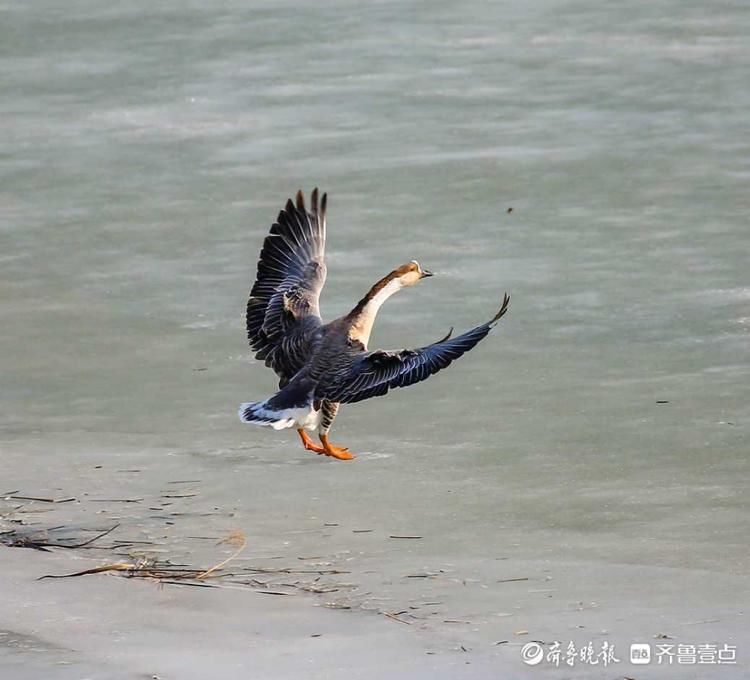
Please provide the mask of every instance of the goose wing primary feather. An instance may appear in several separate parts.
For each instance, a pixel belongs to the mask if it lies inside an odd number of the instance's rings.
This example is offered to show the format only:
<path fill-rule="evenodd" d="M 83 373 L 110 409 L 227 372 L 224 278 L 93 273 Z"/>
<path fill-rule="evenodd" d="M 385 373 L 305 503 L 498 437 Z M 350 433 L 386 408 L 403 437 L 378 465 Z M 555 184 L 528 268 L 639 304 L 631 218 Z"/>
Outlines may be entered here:
<path fill-rule="evenodd" d="M 317 187 L 311 195 L 311 210 L 306 210 L 302 191 L 297 192 L 295 203 L 290 198 L 277 218 L 264 242 L 257 268 L 257 275 L 247 303 L 246 324 L 248 339 L 257 359 L 261 359 L 279 375 L 283 386 L 303 366 L 310 352 L 310 345 L 322 323 L 319 308 L 319 296 L 326 280 L 325 250 L 327 197 L 324 193 L 319 205 Z"/>
<path fill-rule="evenodd" d="M 333 374 L 330 380 L 318 386 L 315 396 L 335 402 L 352 403 L 373 397 L 385 395 L 389 389 L 408 386 L 422 381 L 446 367 L 478 344 L 506 312 L 511 298 L 506 293 L 501 309 L 491 320 L 451 339 L 450 333 L 440 341 L 415 350 L 383 351 L 364 352 L 355 358 L 345 371 Z"/>

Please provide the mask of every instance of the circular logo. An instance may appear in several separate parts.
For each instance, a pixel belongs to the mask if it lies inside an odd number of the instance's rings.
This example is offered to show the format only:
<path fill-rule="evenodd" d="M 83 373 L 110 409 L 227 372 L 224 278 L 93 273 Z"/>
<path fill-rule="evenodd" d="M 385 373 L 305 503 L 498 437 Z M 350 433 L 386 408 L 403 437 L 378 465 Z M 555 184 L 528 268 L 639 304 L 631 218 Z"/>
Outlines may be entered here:
<path fill-rule="evenodd" d="M 522 661 L 528 665 L 537 665 L 544 659 L 544 649 L 539 643 L 533 642 L 529 642 L 522 647 L 521 652 Z"/>

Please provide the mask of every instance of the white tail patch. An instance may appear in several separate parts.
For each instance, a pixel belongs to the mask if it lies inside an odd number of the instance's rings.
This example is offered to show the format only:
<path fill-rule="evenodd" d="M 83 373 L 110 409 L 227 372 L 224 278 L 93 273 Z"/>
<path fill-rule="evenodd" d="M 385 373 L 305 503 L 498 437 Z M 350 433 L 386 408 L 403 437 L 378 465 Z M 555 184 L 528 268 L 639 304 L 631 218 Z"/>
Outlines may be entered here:
<path fill-rule="evenodd" d="M 280 430 L 293 427 L 314 430 L 318 427 L 320 420 L 320 412 L 309 406 L 277 410 L 267 408 L 267 402 L 241 403 L 238 413 L 240 420 L 245 423 L 271 427 L 275 430 Z"/>

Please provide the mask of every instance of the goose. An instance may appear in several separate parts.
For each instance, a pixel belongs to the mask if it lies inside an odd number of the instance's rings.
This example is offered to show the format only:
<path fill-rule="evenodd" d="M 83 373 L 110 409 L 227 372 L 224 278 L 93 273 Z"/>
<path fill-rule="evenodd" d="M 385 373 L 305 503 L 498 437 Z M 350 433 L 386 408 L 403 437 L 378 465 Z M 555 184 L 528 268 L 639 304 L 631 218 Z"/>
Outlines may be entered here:
<path fill-rule="evenodd" d="M 320 196 L 317 188 L 312 192 L 310 211 L 306 209 L 302 191 L 298 191 L 294 202 L 289 199 L 264 240 L 246 310 L 247 337 L 256 357 L 279 376 L 279 391 L 263 401 L 242 403 L 238 409 L 241 422 L 280 430 L 295 427 L 306 450 L 341 460 L 349 460 L 355 457 L 348 448 L 336 446 L 329 441 L 328 434 L 341 404 L 349 404 L 385 394 L 391 389 L 413 385 L 440 371 L 477 345 L 507 312 L 511 296 L 505 294 L 500 310 L 487 322 L 455 337 L 450 330 L 444 338 L 418 349 L 368 350 L 368 343 L 378 311 L 386 300 L 400 290 L 414 285 L 433 274 L 414 260 L 399 266 L 375 283 L 347 315 L 325 324 L 320 316 L 319 297 L 326 279 L 325 251 L 327 194 Z M 320 446 L 312 440 L 307 431 L 318 432 Z"/>

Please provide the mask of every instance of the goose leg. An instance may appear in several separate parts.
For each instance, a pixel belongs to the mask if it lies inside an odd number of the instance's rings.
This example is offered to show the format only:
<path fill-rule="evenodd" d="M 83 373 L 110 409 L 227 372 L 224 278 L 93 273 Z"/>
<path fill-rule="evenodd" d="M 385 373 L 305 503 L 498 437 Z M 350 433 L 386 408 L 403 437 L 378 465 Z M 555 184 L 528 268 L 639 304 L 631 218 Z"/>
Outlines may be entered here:
<path fill-rule="evenodd" d="M 328 439 L 328 433 L 339 409 L 339 403 L 323 400 L 321 407 L 321 420 L 319 432 L 319 436 L 326 455 L 342 460 L 349 460 L 355 457 L 348 449 L 332 445 Z"/>
<path fill-rule="evenodd" d="M 316 445 L 303 429 L 297 429 L 298 433 L 305 449 L 312 451 L 318 454 L 323 454 L 327 452 L 323 447 Z"/>

